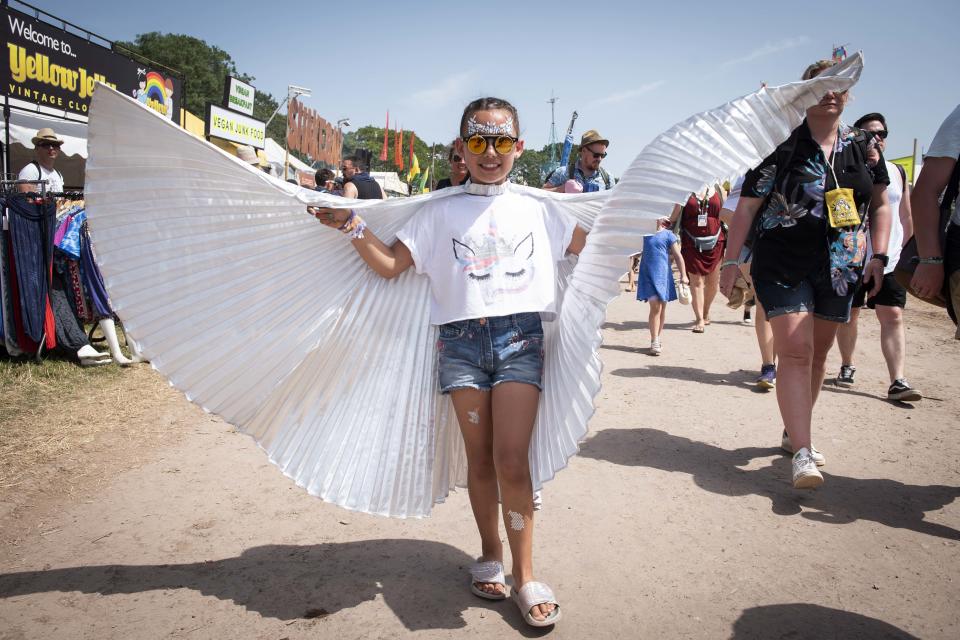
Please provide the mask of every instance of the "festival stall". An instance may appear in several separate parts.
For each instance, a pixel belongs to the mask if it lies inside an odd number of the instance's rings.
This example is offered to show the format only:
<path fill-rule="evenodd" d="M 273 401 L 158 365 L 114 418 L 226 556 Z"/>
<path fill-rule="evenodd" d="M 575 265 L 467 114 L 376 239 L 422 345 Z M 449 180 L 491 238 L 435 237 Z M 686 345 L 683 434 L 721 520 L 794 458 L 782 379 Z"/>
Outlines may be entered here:
<path fill-rule="evenodd" d="M 82 365 L 132 362 L 119 351 L 113 317 L 87 235 L 83 197 L 87 152 L 87 115 L 94 88 L 101 82 L 135 99 L 173 121 L 181 122 L 188 117 L 181 109 L 183 77 L 175 71 L 119 52 L 112 42 L 23 2 L 5 0 L 0 8 L 5 39 L 6 62 L 0 66 L 3 101 L 1 138 L 3 171 L 0 194 L 0 344 L 9 356 L 36 355 L 55 347 L 75 356 Z M 46 140 L 61 142 L 60 153 L 54 156 L 52 172 L 38 163 L 51 157 L 38 155 L 34 140 L 41 129 L 47 129 Z M 100 353 L 90 345 L 84 326 L 93 322 L 101 328 L 112 353 Z M 17 181 L 20 170 L 36 160 L 35 180 Z"/>

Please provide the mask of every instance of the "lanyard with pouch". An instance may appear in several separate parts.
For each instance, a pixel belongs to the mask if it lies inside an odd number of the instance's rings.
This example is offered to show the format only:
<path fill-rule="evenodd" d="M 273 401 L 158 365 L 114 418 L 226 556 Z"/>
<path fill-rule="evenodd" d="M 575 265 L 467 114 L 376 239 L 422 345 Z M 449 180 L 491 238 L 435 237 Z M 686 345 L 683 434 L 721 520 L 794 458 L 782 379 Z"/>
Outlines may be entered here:
<path fill-rule="evenodd" d="M 829 223 L 832 228 L 855 227 L 862 223 L 856 207 L 853 189 L 840 187 L 833 165 L 833 161 L 836 155 L 835 150 L 827 164 L 833 176 L 835 188 L 824 193 L 824 203 L 827 210 Z"/>

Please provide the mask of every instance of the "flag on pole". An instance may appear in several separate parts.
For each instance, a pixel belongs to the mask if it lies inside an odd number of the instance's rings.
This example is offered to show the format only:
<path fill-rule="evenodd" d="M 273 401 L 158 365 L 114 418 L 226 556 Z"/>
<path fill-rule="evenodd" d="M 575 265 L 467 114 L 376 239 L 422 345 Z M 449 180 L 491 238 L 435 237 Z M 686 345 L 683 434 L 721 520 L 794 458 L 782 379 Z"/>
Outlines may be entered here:
<path fill-rule="evenodd" d="M 397 128 L 395 124 L 394 136 L 393 153 L 393 162 L 396 167 L 399 163 L 398 158 L 398 148 L 400 135 L 398 127 Z"/>
<path fill-rule="evenodd" d="M 907 177 L 908 181 L 911 185 L 914 181 L 915 163 L 915 157 L 914 159 L 914 155 L 891 159 L 889 161 L 902 167 Z"/>
<path fill-rule="evenodd" d="M 411 154 L 412 159 L 411 162 L 411 166 L 407 178 L 407 182 L 411 183 L 416 176 L 421 172 L 417 156 L 415 154 Z"/>
<path fill-rule="evenodd" d="M 430 167 L 428 166 L 422 175 L 419 184 L 419 191 L 423 194 L 425 191 L 425 185 L 426 185 L 430 170 Z"/>
<path fill-rule="evenodd" d="M 398 131 L 397 140 L 397 145 L 395 162 L 397 166 L 397 171 L 402 171 L 404 167 L 403 152 L 403 132 L 402 128 Z"/>
<path fill-rule="evenodd" d="M 388 143 L 389 121 L 389 110 L 387 110 L 385 130 L 384 131 L 384 138 L 382 150 L 380 156 L 380 161 L 387 161 L 388 155 Z"/>
<path fill-rule="evenodd" d="M 844 45 L 840 45 L 838 46 L 834 46 L 832 52 L 832 60 L 837 63 L 841 62 L 847 57 L 847 53 Z"/>
<path fill-rule="evenodd" d="M 411 132 L 410 137 L 409 163 L 414 163 L 414 148 L 415 136 L 414 132 Z"/>

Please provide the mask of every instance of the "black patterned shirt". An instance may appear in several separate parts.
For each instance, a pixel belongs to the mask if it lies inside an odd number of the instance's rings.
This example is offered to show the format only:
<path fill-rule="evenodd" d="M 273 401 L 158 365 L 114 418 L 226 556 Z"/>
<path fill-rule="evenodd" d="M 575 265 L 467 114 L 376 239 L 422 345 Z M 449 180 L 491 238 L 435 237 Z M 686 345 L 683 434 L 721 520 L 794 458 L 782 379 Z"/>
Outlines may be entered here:
<path fill-rule="evenodd" d="M 834 289 L 838 295 L 846 295 L 850 286 L 858 281 L 865 257 L 868 216 L 874 184 L 890 184 L 883 157 L 873 170 L 866 163 L 869 133 L 841 124 L 832 156 L 833 167 L 839 187 L 852 189 L 861 224 L 855 227 L 832 228 L 829 224 L 824 205 L 824 193 L 837 187 L 819 144 L 813 139 L 805 119 L 781 145 L 757 167 L 746 174 L 742 189 L 742 197 L 766 198 L 756 218 L 752 275 L 756 280 L 778 282 L 792 287 L 821 269 L 828 269 Z"/>

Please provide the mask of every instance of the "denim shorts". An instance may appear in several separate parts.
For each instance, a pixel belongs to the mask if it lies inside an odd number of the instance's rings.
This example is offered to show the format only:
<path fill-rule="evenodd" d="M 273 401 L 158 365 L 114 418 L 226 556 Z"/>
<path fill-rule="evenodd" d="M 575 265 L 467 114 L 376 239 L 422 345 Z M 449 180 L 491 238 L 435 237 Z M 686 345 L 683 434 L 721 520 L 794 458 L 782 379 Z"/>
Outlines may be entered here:
<path fill-rule="evenodd" d="M 503 382 L 519 382 L 533 385 L 542 390 L 543 364 L 543 331 L 539 313 L 523 313 L 514 315 L 464 320 L 441 325 L 439 329 L 438 352 L 439 383 L 441 392 L 445 394 L 455 389 L 468 388 L 487 390 Z"/>
<path fill-rule="evenodd" d="M 806 277 L 797 284 L 793 286 L 777 281 L 753 279 L 753 284 L 756 296 L 769 319 L 789 313 L 810 312 L 817 318 L 835 322 L 844 323 L 849 322 L 852 299 L 859 283 L 850 284 L 846 295 L 838 295 L 834 289 L 827 271 L 823 270 Z"/>

